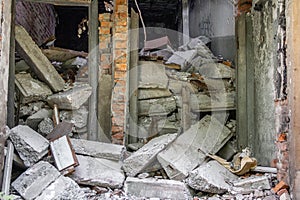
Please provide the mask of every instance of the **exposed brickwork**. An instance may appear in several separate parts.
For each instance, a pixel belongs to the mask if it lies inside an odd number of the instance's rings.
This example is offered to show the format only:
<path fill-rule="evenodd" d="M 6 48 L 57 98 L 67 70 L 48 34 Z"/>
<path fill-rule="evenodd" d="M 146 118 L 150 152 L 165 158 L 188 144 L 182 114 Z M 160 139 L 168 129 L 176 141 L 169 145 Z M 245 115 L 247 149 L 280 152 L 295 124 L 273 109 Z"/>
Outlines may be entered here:
<path fill-rule="evenodd" d="M 113 113 L 112 122 L 112 143 L 122 144 L 125 131 L 126 127 L 125 123 L 126 117 L 126 94 L 128 63 L 128 58 L 127 54 L 128 46 L 128 12 L 128 4 L 127 0 L 116 0 L 115 5 L 113 17 L 113 53 L 114 59 L 113 61 L 114 73 L 113 73 L 115 85 L 113 90 L 112 103 L 112 115 Z"/>
<path fill-rule="evenodd" d="M 250 12 L 252 5 L 252 0 L 239 0 L 237 4 L 237 14 L 240 15 L 240 14 Z"/>
<path fill-rule="evenodd" d="M 21 25 L 22 25 L 37 44 L 40 45 L 48 38 L 53 35 L 55 35 L 55 30 L 56 22 L 55 13 L 53 5 L 47 4 L 27 2 L 28 1 L 17 1 L 16 6 L 16 24 Z"/>
<path fill-rule="evenodd" d="M 99 28 L 99 41 L 100 61 L 100 70 L 102 74 L 111 74 L 112 72 L 112 25 L 113 25 L 112 18 L 110 13 L 102 13 L 104 14 L 99 14 L 100 27 Z"/>

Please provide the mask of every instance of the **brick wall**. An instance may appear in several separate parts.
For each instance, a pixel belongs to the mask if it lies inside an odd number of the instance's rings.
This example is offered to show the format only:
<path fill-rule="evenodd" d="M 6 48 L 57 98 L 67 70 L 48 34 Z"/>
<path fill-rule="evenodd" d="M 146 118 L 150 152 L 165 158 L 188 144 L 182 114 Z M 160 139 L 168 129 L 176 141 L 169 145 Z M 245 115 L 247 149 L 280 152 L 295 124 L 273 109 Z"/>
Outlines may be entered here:
<path fill-rule="evenodd" d="M 55 30 L 56 22 L 55 13 L 53 5 L 40 3 L 35 3 L 24 1 L 17 1 L 16 6 L 16 24 L 21 25 L 27 30 L 29 34 L 38 45 L 40 45 L 48 38 L 52 35 L 55 35 Z"/>
<path fill-rule="evenodd" d="M 128 0 L 115 0 L 115 4 L 113 16 L 113 71 L 114 87 L 112 97 L 112 143 L 123 144 L 123 140 L 126 127 L 126 104 L 127 100 L 126 97 L 127 87 L 127 83 L 128 57 L 127 53 L 128 49 Z"/>

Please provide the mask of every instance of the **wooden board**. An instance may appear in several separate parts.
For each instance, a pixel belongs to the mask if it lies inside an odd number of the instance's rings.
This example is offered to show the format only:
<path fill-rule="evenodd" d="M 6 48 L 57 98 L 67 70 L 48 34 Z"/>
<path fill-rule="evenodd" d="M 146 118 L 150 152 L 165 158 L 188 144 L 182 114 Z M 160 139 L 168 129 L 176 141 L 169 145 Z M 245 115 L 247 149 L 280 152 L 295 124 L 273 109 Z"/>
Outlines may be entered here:
<path fill-rule="evenodd" d="M 68 49 L 60 48 L 56 47 L 52 47 L 48 49 L 42 49 L 43 54 L 51 61 L 65 62 L 66 61 L 76 57 L 82 57 L 86 58 L 88 55 L 89 54 L 85 52 L 81 52 Z"/>

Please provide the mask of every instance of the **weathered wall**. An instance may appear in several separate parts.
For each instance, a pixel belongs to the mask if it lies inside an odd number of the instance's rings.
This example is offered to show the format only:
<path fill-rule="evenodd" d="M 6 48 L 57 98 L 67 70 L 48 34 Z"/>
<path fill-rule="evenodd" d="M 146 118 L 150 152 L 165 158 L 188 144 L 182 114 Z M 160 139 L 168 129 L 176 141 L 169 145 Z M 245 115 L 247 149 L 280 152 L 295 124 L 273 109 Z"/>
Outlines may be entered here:
<path fill-rule="evenodd" d="M 275 130 L 275 114 L 274 96 L 275 90 L 274 81 L 274 77 L 276 65 L 276 40 L 274 40 L 274 36 L 276 33 L 276 27 L 276 8 L 272 7 L 272 4 L 276 2 L 275 0 L 266 2 L 262 6 L 262 10 L 252 12 L 253 39 L 254 53 L 253 63 L 255 63 L 254 76 L 255 98 L 254 96 L 255 105 L 254 110 L 255 122 L 254 120 L 255 127 L 253 127 L 255 131 L 253 148 L 254 156 L 259 160 L 259 164 L 269 166 L 271 162 L 276 156 L 275 139 L 276 139 Z"/>
<path fill-rule="evenodd" d="M 55 30 L 56 22 L 55 13 L 53 5 L 41 3 L 35 3 L 24 1 L 17 1 L 16 6 L 16 16 L 15 20 L 17 25 L 22 25 L 30 35 L 37 44 L 40 45 L 48 38 L 52 35 L 55 35 Z"/>
<path fill-rule="evenodd" d="M 211 44 L 212 50 L 215 55 L 222 55 L 226 59 L 234 60 L 236 51 L 235 40 L 235 22 L 234 15 L 235 9 L 233 4 L 228 0 L 224 1 L 214 0 L 197 0 L 191 1 L 190 8 L 190 37 L 196 37 L 202 35 L 204 35 L 212 38 L 212 42 Z"/>

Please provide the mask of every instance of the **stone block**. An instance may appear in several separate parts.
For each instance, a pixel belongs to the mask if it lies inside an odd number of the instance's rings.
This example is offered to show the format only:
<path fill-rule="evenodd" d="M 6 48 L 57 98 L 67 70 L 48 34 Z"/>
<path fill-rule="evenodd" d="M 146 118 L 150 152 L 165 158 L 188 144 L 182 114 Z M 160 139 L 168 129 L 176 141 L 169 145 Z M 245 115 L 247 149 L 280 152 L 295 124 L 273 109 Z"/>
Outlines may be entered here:
<path fill-rule="evenodd" d="M 40 195 L 46 188 L 60 176 L 60 174 L 56 168 L 47 162 L 42 161 L 34 165 L 19 176 L 12 184 L 12 186 L 24 199 L 29 200 L 34 199 Z"/>
<path fill-rule="evenodd" d="M 144 169 L 158 162 L 156 158 L 157 154 L 167 147 L 168 145 L 174 141 L 177 136 L 177 134 L 168 134 L 153 139 L 137 151 L 132 154 L 131 156 L 124 160 L 123 167 L 124 170 L 128 176 L 135 176 L 139 173 L 143 172 Z"/>
<path fill-rule="evenodd" d="M 192 199 L 192 197 L 188 188 L 183 182 L 176 181 L 172 180 L 154 179 L 140 179 L 136 178 L 128 177 L 125 182 L 124 187 L 125 193 L 128 195 L 140 198 L 149 198 L 170 199 L 183 200 Z"/>
<path fill-rule="evenodd" d="M 46 155 L 48 151 L 49 143 L 47 139 L 46 139 L 38 133 L 30 128 L 30 127 L 22 125 L 12 128 L 11 131 L 10 137 L 20 157 L 24 162 L 25 166 L 29 167 L 30 166 L 31 166 L 41 159 L 42 157 Z"/>
<path fill-rule="evenodd" d="M 18 74 L 16 74 L 16 78 L 15 80 L 16 86 L 20 92 L 22 96 L 22 103 L 27 103 L 31 102 L 44 100 L 50 95 L 52 95 L 52 92 L 48 86 L 42 82 L 36 79 L 33 79 L 30 74 L 22 73 Z"/>
<path fill-rule="evenodd" d="M 57 105 L 60 110 L 62 109 L 69 110 L 76 110 L 80 108 L 88 99 L 90 96 L 92 92 L 92 87 L 86 84 L 78 84 L 80 85 L 75 85 L 74 88 L 64 92 L 58 93 L 48 97 L 47 101 L 52 107 L 54 104 L 58 104 Z"/>
<path fill-rule="evenodd" d="M 71 142 L 76 154 L 77 154 L 99 158 L 107 159 L 111 160 L 118 161 L 122 160 L 126 149 L 125 146 L 112 144 L 86 140 L 78 139 L 71 139 Z"/>
<path fill-rule="evenodd" d="M 196 168 L 199 165 L 204 162 L 207 153 L 214 154 L 220 150 L 224 144 L 232 137 L 232 133 L 227 127 L 223 125 L 215 118 L 211 116 L 207 115 L 185 132 L 180 135 L 167 149 L 158 154 L 157 158 L 160 163 L 165 170 L 170 179 L 181 180 L 187 177 L 189 172 Z"/>
<path fill-rule="evenodd" d="M 79 166 L 75 168 L 75 171 L 70 177 L 78 183 L 80 184 L 93 186 L 97 186 L 113 188 L 121 188 L 125 179 L 125 175 L 121 169 L 121 164 L 118 162 L 105 159 L 95 158 L 87 156 L 85 156 L 77 155 Z"/>
<path fill-rule="evenodd" d="M 138 103 L 138 114 L 141 116 L 164 115 L 166 115 L 176 110 L 176 101 L 174 97 L 169 97 L 165 98 L 153 99 L 143 100 L 139 100 Z"/>
<path fill-rule="evenodd" d="M 189 173 L 189 176 L 186 180 L 187 183 L 191 188 L 205 192 L 221 194 L 229 191 L 231 186 L 228 184 L 231 182 L 238 179 L 238 177 L 237 176 L 233 174 L 223 166 L 216 161 L 211 161 L 207 163 L 202 165 Z"/>

